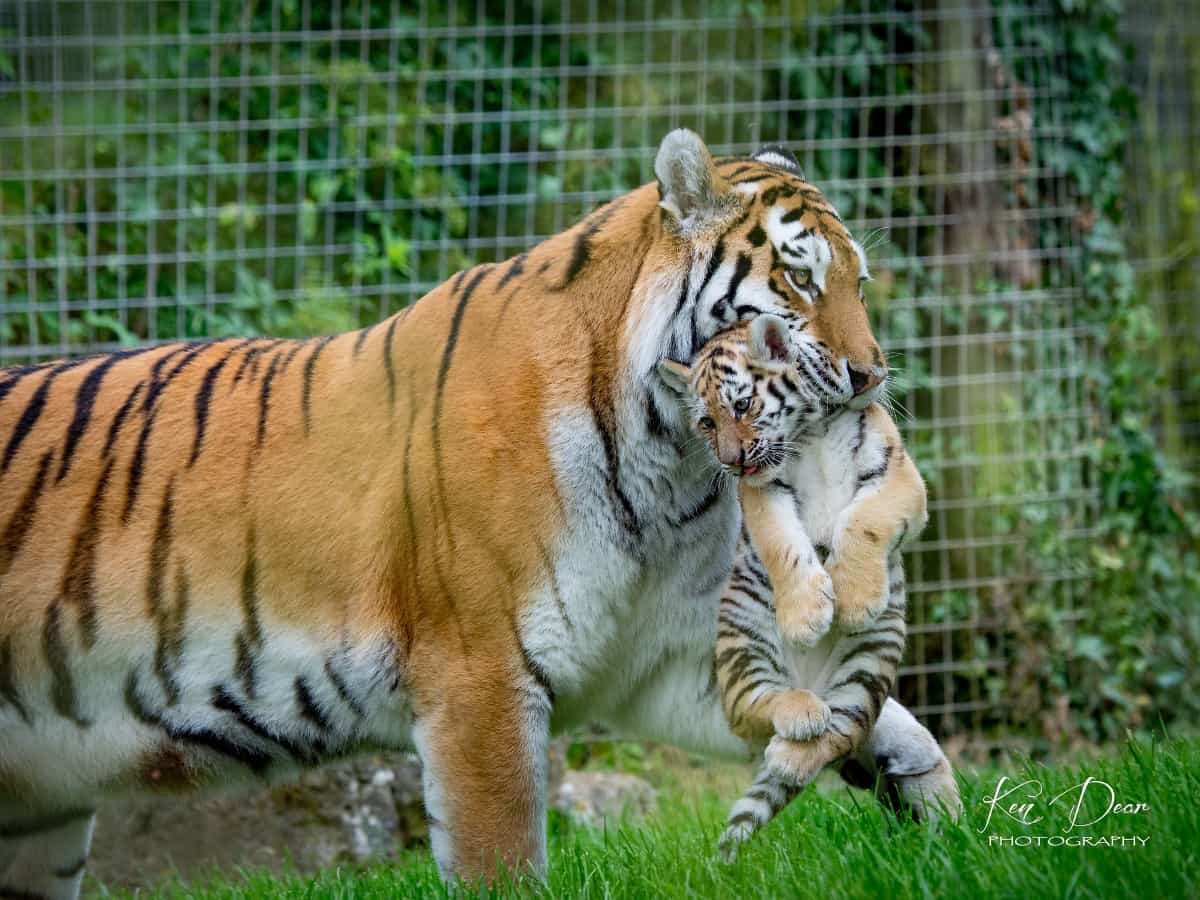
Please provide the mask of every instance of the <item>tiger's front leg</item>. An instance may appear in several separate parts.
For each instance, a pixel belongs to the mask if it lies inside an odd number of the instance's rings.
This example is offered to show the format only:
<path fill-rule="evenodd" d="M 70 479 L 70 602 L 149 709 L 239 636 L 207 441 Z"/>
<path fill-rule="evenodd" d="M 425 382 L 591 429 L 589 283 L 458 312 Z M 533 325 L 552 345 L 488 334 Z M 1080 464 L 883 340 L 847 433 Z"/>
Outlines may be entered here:
<path fill-rule="evenodd" d="M 509 646 L 474 650 L 464 659 L 433 653 L 411 675 L 415 713 L 414 740 L 422 762 L 424 795 L 433 855 L 443 880 L 462 879 L 467 883 L 490 882 L 503 869 L 544 871 L 546 861 L 547 751 L 552 695 L 547 686 Z"/>

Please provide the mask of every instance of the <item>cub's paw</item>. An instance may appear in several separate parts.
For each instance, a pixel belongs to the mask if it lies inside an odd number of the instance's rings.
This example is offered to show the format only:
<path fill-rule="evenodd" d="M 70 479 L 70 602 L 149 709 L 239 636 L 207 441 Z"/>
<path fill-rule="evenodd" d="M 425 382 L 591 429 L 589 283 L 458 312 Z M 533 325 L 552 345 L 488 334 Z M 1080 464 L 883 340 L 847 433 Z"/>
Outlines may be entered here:
<path fill-rule="evenodd" d="M 847 630 L 862 628 L 877 619 L 887 607 L 889 597 L 887 559 L 860 562 L 841 557 L 827 562 L 837 600 L 837 617 L 839 626 Z"/>
<path fill-rule="evenodd" d="M 834 611 L 834 583 L 824 568 L 817 566 L 794 575 L 776 590 L 775 601 L 777 622 L 781 633 L 786 641 L 808 647 L 815 646 L 831 627 Z"/>
<path fill-rule="evenodd" d="M 718 851 L 721 861 L 727 864 L 733 864 L 737 860 L 741 846 L 756 832 L 756 826 L 752 823 L 745 821 L 738 822 L 729 824 L 720 837 L 718 843 Z"/>
<path fill-rule="evenodd" d="M 835 760 L 838 755 L 826 734 L 809 741 L 795 741 L 776 735 L 768 744 L 764 754 L 765 765 L 769 774 L 797 788 L 804 787 L 816 778 L 825 767 Z"/>
<path fill-rule="evenodd" d="M 817 737 L 825 732 L 829 724 L 831 714 L 829 706 L 818 696 L 809 690 L 798 689 L 779 693 L 772 701 L 771 718 L 776 734 L 795 741 L 805 741 Z"/>

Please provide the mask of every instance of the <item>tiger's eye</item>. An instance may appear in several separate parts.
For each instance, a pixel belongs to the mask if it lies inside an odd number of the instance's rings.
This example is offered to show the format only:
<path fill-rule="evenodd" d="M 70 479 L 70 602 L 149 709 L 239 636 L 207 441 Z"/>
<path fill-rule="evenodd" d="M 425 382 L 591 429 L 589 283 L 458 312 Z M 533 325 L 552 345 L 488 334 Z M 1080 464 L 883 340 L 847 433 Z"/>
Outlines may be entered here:
<path fill-rule="evenodd" d="M 812 274 L 810 269 L 806 268 L 798 268 L 791 271 L 793 279 L 798 286 L 806 286 L 810 283 Z"/>
<path fill-rule="evenodd" d="M 712 431 L 715 427 L 715 422 L 710 416 L 704 416 L 699 419 L 699 423 L 700 428 L 706 431 Z"/>
<path fill-rule="evenodd" d="M 749 397 L 744 397 L 737 400 L 733 405 L 734 412 L 740 415 L 745 413 L 750 408 L 751 400 Z"/>

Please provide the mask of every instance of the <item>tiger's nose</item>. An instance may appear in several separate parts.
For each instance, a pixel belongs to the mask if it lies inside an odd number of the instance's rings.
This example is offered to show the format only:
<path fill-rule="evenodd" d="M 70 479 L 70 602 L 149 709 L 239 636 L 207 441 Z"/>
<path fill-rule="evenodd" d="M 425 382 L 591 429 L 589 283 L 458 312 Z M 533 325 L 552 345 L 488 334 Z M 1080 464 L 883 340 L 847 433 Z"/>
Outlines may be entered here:
<path fill-rule="evenodd" d="M 850 364 L 848 368 L 850 381 L 854 395 L 860 395 L 882 383 L 886 375 L 886 370 L 874 370 L 864 371 Z"/>

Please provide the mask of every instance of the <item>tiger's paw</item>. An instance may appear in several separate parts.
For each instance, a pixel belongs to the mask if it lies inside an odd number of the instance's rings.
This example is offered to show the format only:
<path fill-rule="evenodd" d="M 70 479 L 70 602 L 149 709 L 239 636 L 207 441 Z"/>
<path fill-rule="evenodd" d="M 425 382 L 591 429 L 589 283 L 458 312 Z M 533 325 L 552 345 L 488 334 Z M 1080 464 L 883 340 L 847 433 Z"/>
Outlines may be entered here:
<path fill-rule="evenodd" d="M 839 626 L 847 631 L 864 627 L 875 621 L 887 608 L 889 597 L 887 559 L 863 563 L 844 561 L 841 556 L 827 562 L 837 601 L 837 618 Z"/>
<path fill-rule="evenodd" d="M 824 733 L 829 724 L 831 713 L 830 708 L 819 696 L 808 690 L 799 689 L 782 692 L 775 697 L 772 703 L 771 718 L 776 734 L 794 741 L 807 741 Z"/>
<path fill-rule="evenodd" d="M 815 566 L 802 573 L 798 573 L 776 590 L 775 599 L 777 624 L 783 637 L 786 641 L 808 647 L 815 646 L 831 627 L 834 613 L 834 584 L 829 574 L 821 566 Z"/>

